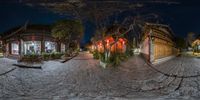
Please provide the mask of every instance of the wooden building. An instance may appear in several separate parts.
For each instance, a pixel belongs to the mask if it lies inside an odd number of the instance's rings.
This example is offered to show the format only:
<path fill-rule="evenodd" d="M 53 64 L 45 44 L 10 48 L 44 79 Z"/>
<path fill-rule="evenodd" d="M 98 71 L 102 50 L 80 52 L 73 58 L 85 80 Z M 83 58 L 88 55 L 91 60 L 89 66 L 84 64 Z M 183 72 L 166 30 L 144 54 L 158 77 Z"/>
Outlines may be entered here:
<path fill-rule="evenodd" d="M 31 54 L 40 54 L 43 52 L 51 53 L 52 52 L 65 52 L 65 44 L 58 41 L 53 37 L 51 35 L 51 29 L 49 25 L 26 25 L 24 26 L 16 27 L 7 31 L 2 34 L 1 33 L 2 46 L 5 50 L 4 51 L 4 55 L 7 56 L 17 56 Z"/>
<path fill-rule="evenodd" d="M 178 53 L 178 49 L 176 49 L 175 44 L 173 41 L 174 37 L 174 35 L 171 29 L 168 25 L 158 24 L 146 23 L 144 27 L 143 35 L 143 39 L 141 47 L 141 52 L 144 56 L 149 62 L 154 63 L 158 62 L 162 60 L 171 58 L 177 55 Z"/>
<path fill-rule="evenodd" d="M 199 36 L 193 41 L 192 46 L 194 55 L 195 54 L 199 54 L 200 52 L 200 36 Z"/>
<path fill-rule="evenodd" d="M 104 47 L 107 51 L 108 50 L 111 52 L 119 52 L 124 53 L 126 50 L 126 46 L 127 40 L 124 38 L 119 38 L 117 41 L 115 40 L 114 39 L 112 36 L 108 36 L 103 39 L 105 40 L 99 40 L 92 44 L 94 45 L 91 45 L 90 49 L 91 51 L 98 50 L 96 51 L 101 52 L 103 53 L 104 51 Z M 102 42 L 104 41 L 105 43 Z"/>

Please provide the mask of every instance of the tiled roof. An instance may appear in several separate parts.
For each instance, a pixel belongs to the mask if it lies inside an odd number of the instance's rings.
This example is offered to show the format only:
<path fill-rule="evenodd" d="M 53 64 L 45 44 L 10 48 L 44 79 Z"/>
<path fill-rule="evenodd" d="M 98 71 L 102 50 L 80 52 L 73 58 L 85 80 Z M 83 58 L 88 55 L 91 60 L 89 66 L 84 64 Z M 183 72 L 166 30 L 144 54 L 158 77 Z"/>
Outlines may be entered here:
<path fill-rule="evenodd" d="M 18 33 L 23 31 L 24 32 L 28 33 L 35 32 L 45 32 L 50 33 L 51 31 L 51 26 L 49 25 L 33 24 L 31 25 L 27 25 L 26 27 L 24 26 L 20 26 L 12 28 L 6 31 L 2 34 L 0 35 L 3 37 L 9 36 L 9 35 Z"/>
<path fill-rule="evenodd" d="M 163 24 L 150 23 L 146 23 L 147 27 L 148 26 L 158 27 L 158 29 L 166 33 L 170 34 L 174 36 L 175 35 L 171 28 L 167 25 Z"/>

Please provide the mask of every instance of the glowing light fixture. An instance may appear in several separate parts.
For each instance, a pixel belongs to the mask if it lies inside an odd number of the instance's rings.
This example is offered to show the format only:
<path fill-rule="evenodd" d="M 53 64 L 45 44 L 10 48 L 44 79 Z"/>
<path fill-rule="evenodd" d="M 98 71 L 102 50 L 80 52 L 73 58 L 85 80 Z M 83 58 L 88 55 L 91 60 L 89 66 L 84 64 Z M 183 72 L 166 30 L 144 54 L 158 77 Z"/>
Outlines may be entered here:
<path fill-rule="evenodd" d="M 34 43 L 33 40 L 31 45 L 34 46 Z"/>

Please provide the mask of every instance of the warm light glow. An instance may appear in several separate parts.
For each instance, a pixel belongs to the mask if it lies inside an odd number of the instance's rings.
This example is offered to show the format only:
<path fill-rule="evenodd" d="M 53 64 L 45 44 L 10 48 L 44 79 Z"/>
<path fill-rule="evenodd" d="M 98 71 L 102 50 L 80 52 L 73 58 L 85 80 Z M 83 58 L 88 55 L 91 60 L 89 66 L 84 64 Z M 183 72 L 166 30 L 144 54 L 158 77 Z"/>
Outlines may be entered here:
<path fill-rule="evenodd" d="M 102 45 L 101 41 L 99 45 L 102 46 Z"/>
<path fill-rule="evenodd" d="M 109 43 L 109 40 L 107 38 L 106 42 Z"/>
<path fill-rule="evenodd" d="M 105 42 L 105 44 L 103 44 L 101 40 L 96 42 L 97 44 L 97 50 L 100 52 L 104 52 L 104 48 L 103 45 L 105 45 L 105 49 L 107 49 L 111 51 L 112 52 L 117 51 L 115 50 L 122 52 L 124 52 L 126 49 L 126 40 L 123 38 L 119 38 L 116 44 L 115 44 L 111 46 L 111 44 L 115 42 L 114 38 L 112 37 L 108 37 L 104 40 Z"/>
<path fill-rule="evenodd" d="M 192 44 L 193 48 L 195 45 L 200 45 L 200 39 L 196 39 L 198 40 L 195 40 Z"/>

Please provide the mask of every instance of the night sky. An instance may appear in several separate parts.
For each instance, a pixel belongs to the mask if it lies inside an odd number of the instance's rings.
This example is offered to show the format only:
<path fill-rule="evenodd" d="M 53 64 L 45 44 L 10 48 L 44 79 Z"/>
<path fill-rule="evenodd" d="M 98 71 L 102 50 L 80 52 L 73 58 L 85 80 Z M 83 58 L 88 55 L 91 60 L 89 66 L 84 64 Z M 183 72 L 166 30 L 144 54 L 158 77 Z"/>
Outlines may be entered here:
<path fill-rule="evenodd" d="M 147 13 L 155 13 L 159 15 L 162 19 L 161 23 L 170 25 L 170 26 L 176 35 L 180 37 L 184 37 L 186 36 L 188 32 L 194 32 L 200 34 L 200 2 L 197 1 L 199 0 L 185 0 L 188 2 L 182 2 L 181 0 L 180 4 L 176 5 L 172 5 L 164 6 L 160 5 L 156 6 L 153 6 L 148 9 L 147 8 Z M 14 27 L 17 26 L 22 25 L 27 21 L 32 24 L 51 24 L 57 20 L 70 18 L 70 16 L 62 15 L 54 13 L 45 9 L 41 9 L 28 6 L 18 3 L 5 2 L 0 1 L 0 33 L 2 33 L 9 29 Z M 94 32 L 94 27 L 92 22 L 86 21 L 84 25 L 85 25 L 85 33 L 84 38 L 81 43 L 87 43 Z"/>

